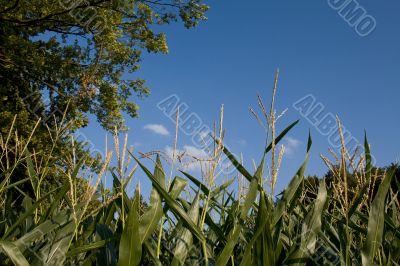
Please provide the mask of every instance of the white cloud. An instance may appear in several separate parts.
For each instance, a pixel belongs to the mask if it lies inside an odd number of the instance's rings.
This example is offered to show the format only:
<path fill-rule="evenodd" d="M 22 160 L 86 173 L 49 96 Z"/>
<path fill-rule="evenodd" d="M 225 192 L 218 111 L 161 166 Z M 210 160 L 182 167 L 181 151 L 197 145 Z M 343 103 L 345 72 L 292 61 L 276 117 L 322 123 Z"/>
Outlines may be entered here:
<path fill-rule="evenodd" d="M 191 157 L 199 158 L 200 159 L 206 157 L 206 153 L 204 151 L 193 146 L 186 145 L 182 148 L 184 149 L 176 149 L 175 152 L 175 157 L 180 156 L 183 154 L 186 156 Z M 165 149 L 165 151 L 168 157 L 172 159 L 173 155 L 173 149 L 171 146 L 167 146 Z"/>
<path fill-rule="evenodd" d="M 183 148 L 184 151 L 190 156 L 198 158 L 202 158 L 206 157 L 206 152 L 205 154 L 204 150 L 196 148 L 197 147 L 185 145 Z"/>
<path fill-rule="evenodd" d="M 202 164 L 194 159 L 203 159 L 207 157 L 207 155 L 205 151 L 189 145 L 185 145 L 182 149 L 176 149 L 175 152 L 175 159 L 179 159 L 182 166 L 182 169 L 187 170 L 200 170 Z M 165 151 L 166 155 L 172 160 L 173 156 L 173 148 L 170 146 L 166 146 Z"/>
<path fill-rule="evenodd" d="M 284 140 L 286 140 L 285 149 L 285 153 L 288 155 L 292 155 L 294 154 L 296 149 L 298 148 L 301 143 L 302 142 L 296 139 L 291 137 L 288 137 Z"/>
<path fill-rule="evenodd" d="M 168 146 L 165 148 L 165 152 L 169 159 L 172 159 L 173 157 L 173 148 L 170 146 Z M 178 155 L 182 153 L 182 151 L 177 149 L 175 152 L 175 159 L 177 156 Z"/>
<path fill-rule="evenodd" d="M 145 129 L 149 130 L 156 134 L 158 134 L 164 136 L 169 136 L 170 134 L 169 132 L 163 125 L 159 124 L 148 124 L 144 126 L 144 130 Z"/>
<path fill-rule="evenodd" d="M 301 142 L 300 141 L 296 139 L 291 137 L 287 137 L 286 140 L 288 145 L 294 148 L 295 148 L 299 146 Z"/>

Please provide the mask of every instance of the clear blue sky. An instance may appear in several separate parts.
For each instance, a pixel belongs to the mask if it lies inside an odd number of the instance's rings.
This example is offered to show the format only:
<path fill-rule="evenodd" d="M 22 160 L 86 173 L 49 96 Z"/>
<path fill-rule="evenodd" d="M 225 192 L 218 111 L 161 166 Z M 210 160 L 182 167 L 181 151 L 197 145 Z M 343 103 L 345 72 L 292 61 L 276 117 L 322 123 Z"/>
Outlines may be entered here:
<path fill-rule="evenodd" d="M 292 139 L 300 141 L 300 145 L 291 145 L 291 152 L 283 160 L 277 191 L 286 186 L 304 158 L 307 135 L 310 128 L 314 142 L 307 174 L 322 174 L 327 170 L 319 157 L 320 153 L 328 155 L 328 138 L 322 135 L 292 107 L 293 103 L 311 92 L 325 107 L 325 112 L 339 115 L 344 125 L 358 140 L 363 141 L 363 131 L 367 130 L 373 153 L 377 160 L 377 165 L 387 165 L 400 157 L 399 101 L 400 97 L 400 34 L 398 28 L 400 24 L 400 2 L 391 0 L 384 2 L 365 0 L 359 2 L 376 21 L 376 28 L 368 37 L 360 37 L 326 1 L 209 1 L 208 21 L 193 30 L 187 30 L 180 25 L 164 26 L 169 43 L 170 54 L 166 55 L 145 55 L 141 69 L 133 76 L 146 79 L 152 91 L 150 97 L 138 101 L 140 108 L 140 119 L 128 119 L 130 145 L 136 144 L 139 151 L 163 150 L 173 142 L 174 124 L 157 109 L 155 104 L 172 94 L 176 94 L 189 105 L 190 111 L 196 113 L 209 125 L 218 117 L 220 105 L 224 103 L 225 113 L 226 143 L 237 153 L 243 152 L 246 165 L 250 166 L 251 159 L 259 161 L 264 143 L 264 132 L 249 113 L 248 106 L 256 107 L 256 97 L 258 92 L 269 103 L 275 68 L 280 67 L 277 103 L 277 111 L 289 108 L 287 115 L 280 122 L 280 128 L 297 119 L 302 119 L 289 135 Z M 104 148 L 104 133 L 94 122 L 84 131 L 98 148 Z M 143 128 L 148 124 L 161 124 L 171 133 L 168 137 L 159 135 Z M 181 136 L 178 146 L 191 145 L 189 138 Z M 144 175 L 140 173 L 137 178 L 147 187 Z"/>

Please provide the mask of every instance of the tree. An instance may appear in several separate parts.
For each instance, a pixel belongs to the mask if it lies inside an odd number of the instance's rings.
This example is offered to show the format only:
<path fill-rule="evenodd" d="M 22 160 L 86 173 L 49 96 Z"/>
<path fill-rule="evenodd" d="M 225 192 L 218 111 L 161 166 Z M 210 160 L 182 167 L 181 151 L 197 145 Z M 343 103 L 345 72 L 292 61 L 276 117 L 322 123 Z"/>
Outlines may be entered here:
<path fill-rule="evenodd" d="M 149 90 L 142 79 L 125 74 L 138 71 L 142 50 L 157 53 L 168 53 L 165 33 L 157 32 L 157 25 L 163 25 L 180 19 L 187 28 L 195 27 L 199 21 L 206 19 L 204 15 L 208 8 L 198 0 L 158 1 L 130 0 L 0 0 L 0 70 L 2 105 L 0 111 L 2 117 L 8 117 L 2 123 L 10 122 L 10 113 L 21 112 L 24 108 L 47 120 L 53 120 L 53 116 L 59 121 L 68 104 L 67 120 L 75 119 L 77 128 L 88 124 L 87 114 L 94 114 L 105 129 L 121 128 L 124 122 L 122 111 L 133 117 L 138 115 L 138 106 L 131 98 L 135 96 L 142 97 L 149 94 Z"/>
<path fill-rule="evenodd" d="M 71 152 L 71 133 L 88 124 L 88 116 L 93 115 L 104 128 L 108 130 L 124 128 L 123 112 L 134 118 L 138 115 L 138 106 L 134 99 L 146 96 L 150 93 L 143 80 L 133 73 L 139 69 L 142 52 L 159 53 L 168 53 L 166 35 L 157 27 L 176 21 L 182 22 L 187 29 L 193 27 L 206 18 L 204 14 L 209 8 L 199 0 L 16 0 L 0 0 L 0 139 L 4 140 L 9 135 L 11 124 L 19 137 L 28 140 L 33 131 L 28 150 L 37 157 L 46 156 L 63 159 Z M 78 160 L 91 152 L 81 143 L 77 143 L 74 152 Z M 24 174 L 16 170 L 11 181 L 23 179 Z M 13 147 L 20 141 L 11 137 L 8 146 Z M 16 155 L 11 152 L 8 160 Z M 42 123 L 36 124 L 40 117 Z M 1 161 L 1 165 L 6 165 L 5 161 Z M 88 164 L 93 166 L 93 161 Z"/>

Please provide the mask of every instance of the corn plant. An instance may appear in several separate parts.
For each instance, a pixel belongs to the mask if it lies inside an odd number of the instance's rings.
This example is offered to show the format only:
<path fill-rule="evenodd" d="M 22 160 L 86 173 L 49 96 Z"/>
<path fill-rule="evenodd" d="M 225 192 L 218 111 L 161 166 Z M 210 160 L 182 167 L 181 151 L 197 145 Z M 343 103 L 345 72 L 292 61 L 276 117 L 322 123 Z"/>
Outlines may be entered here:
<path fill-rule="evenodd" d="M 277 79 L 276 75 L 271 106 L 268 113 L 260 97 L 258 103 L 266 121 L 266 126 L 252 109 L 257 119 L 266 130 L 266 141 L 258 166 L 250 170 L 224 145 L 221 114 L 219 133 L 211 136 L 215 146 L 206 177 L 196 177 L 185 171 L 166 171 L 161 154 L 153 155 L 154 168 L 150 169 L 127 146 L 127 136 L 121 150 L 116 136 L 115 141 L 116 167 L 111 166 L 111 152 L 108 153 L 98 174 L 90 181 L 84 178 L 83 169 L 86 157 L 71 160 L 66 164 L 59 163 L 62 158 L 53 158 L 50 153 L 43 157 L 48 159 L 46 164 L 39 164 L 39 154 L 29 150 L 29 140 L 12 139 L 13 134 L 1 139 L 1 153 L 0 206 L 0 260 L 2 265 L 219 265 L 398 265 L 400 261 L 400 225 L 398 190 L 393 189 L 395 170 L 390 169 L 384 173 L 374 172 L 369 145 L 365 135 L 364 154 L 359 156 L 349 154 L 342 139 L 341 154 L 333 154 L 337 162 L 321 157 L 334 177 L 328 182 L 323 179 L 305 179 L 305 173 L 311 150 L 312 142 L 309 134 L 304 162 L 294 175 L 286 189 L 275 197 L 275 186 L 284 149 L 277 150 L 279 144 L 298 121 L 293 122 L 279 134 L 275 131 L 275 124 L 280 116 L 275 113 L 274 107 Z M 215 185 L 215 170 L 222 157 L 228 158 L 236 172 L 219 185 Z M 144 199 L 138 183 L 134 191 L 128 191 L 128 185 L 138 173 L 138 168 L 152 184 L 148 199 Z M 238 176 L 243 176 L 244 194 L 233 186 Z M 25 169 L 26 178 L 15 181 L 16 169 Z M 105 175 L 112 178 L 112 186 L 107 187 L 102 181 Z M 28 194 L 21 188 L 31 186 L 33 193 Z M 267 160 L 270 160 L 270 171 L 265 171 Z M 47 180 L 58 180 L 51 187 Z M 350 172 L 355 183 L 350 186 Z"/>

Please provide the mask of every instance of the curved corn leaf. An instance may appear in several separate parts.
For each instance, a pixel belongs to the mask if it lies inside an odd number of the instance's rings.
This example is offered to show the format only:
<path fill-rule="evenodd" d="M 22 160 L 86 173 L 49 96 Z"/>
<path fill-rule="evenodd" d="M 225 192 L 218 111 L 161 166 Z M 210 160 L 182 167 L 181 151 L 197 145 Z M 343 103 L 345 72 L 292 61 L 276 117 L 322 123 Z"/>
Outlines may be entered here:
<path fill-rule="evenodd" d="M 119 255 L 118 266 L 136 266 L 140 264 L 142 252 L 142 245 L 138 242 L 140 242 L 139 226 L 139 214 L 140 194 L 136 189 L 135 197 L 129 212 L 128 215 L 127 221 L 123 230 L 119 246 Z"/>
<path fill-rule="evenodd" d="M 16 245 L 11 242 L 5 241 L 0 240 L 0 247 L 7 256 L 15 265 L 20 266 L 27 266 L 31 265 L 29 263 L 23 255 Z"/>
<path fill-rule="evenodd" d="M 161 198 L 156 188 L 153 187 L 151 191 L 150 200 L 150 206 L 142 216 L 140 222 L 139 230 L 140 238 L 140 243 L 143 244 L 154 231 L 157 227 L 159 222 L 162 217 L 163 213 Z M 160 160 L 159 155 L 157 155 L 155 168 L 154 173 L 154 177 L 165 190 L 165 174 Z"/>
<path fill-rule="evenodd" d="M 248 243 L 245 248 L 244 254 L 240 265 L 243 266 L 249 266 L 253 265 L 252 260 L 252 253 L 253 247 L 256 242 L 259 238 L 262 233 L 264 232 L 264 228 L 268 221 L 268 219 L 264 218 L 265 219 L 260 219 L 261 223 L 259 225 L 258 223 L 257 229 L 252 238 Z M 261 213 L 260 211 L 259 214 Z"/>
<path fill-rule="evenodd" d="M 205 195 L 209 195 L 210 194 L 210 190 L 207 187 L 207 186 L 197 179 L 191 175 L 183 171 L 179 171 L 183 174 L 190 180 L 198 187 L 202 190 Z"/>
<path fill-rule="evenodd" d="M 108 239 L 106 240 L 101 240 L 85 245 L 80 246 L 76 248 L 71 249 L 66 255 L 68 257 L 73 257 L 81 253 L 87 252 L 92 250 L 104 248 L 106 245 L 114 239 Z M 105 264 L 108 265 L 110 264 Z M 106 261 L 107 263 L 107 260 Z"/>
<path fill-rule="evenodd" d="M 190 180 L 201 190 L 202 190 L 205 195 L 210 195 L 210 199 L 215 200 L 215 198 L 214 197 L 218 195 L 220 192 L 224 190 L 231 185 L 234 181 L 234 179 L 233 178 L 216 187 L 214 190 L 210 191 L 207 186 L 200 181 L 196 178 L 189 174 L 183 171 L 179 171 L 183 174 Z"/>
<path fill-rule="evenodd" d="M 32 154 L 30 153 L 28 149 L 26 149 L 25 152 L 27 167 L 27 171 L 33 190 L 36 192 L 39 181 L 39 179 L 35 170 L 34 171 L 34 166 L 31 156 L 32 158 Z M 35 195 L 36 197 L 38 196 L 36 195 Z"/>
<path fill-rule="evenodd" d="M 15 182 L 11 184 L 4 187 L 3 190 L 5 191 L 9 189 L 17 186 L 21 184 L 25 183 L 25 182 L 30 180 L 29 176 L 28 178 L 25 178 Z M 0 176 L 1 178 L 1 174 Z"/>
<path fill-rule="evenodd" d="M 348 213 L 349 220 L 352 216 L 360 206 L 360 204 L 364 198 L 367 191 L 370 185 L 371 184 L 367 181 L 361 189 L 361 190 L 356 191 L 356 194 L 353 201 Z"/>
<path fill-rule="evenodd" d="M 184 265 L 187 256 L 190 250 L 193 243 L 193 237 L 191 232 L 182 226 L 176 236 L 177 238 L 177 243 L 174 249 L 174 257 L 171 264 L 173 266 L 180 266 Z M 199 217 L 199 191 L 192 203 L 188 212 L 189 217 L 191 217 L 192 221 L 197 224 Z"/>
<path fill-rule="evenodd" d="M 257 265 L 277 265 L 276 261 L 279 254 L 275 252 L 276 248 L 273 242 L 273 234 L 271 225 L 272 211 L 272 207 L 268 197 L 263 190 L 260 196 L 259 203 L 258 212 L 256 220 L 256 228 L 264 224 L 264 220 L 267 220 L 267 222 L 263 228 L 262 234 L 256 240 L 253 251 L 253 263 Z"/>
<path fill-rule="evenodd" d="M 309 134 L 307 147 L 307 151 L 305 160 L 300 168 L 297 172 L 296 174 L 289 184 L 289 186 L 285 189 L 279 202 L 278 203 L 276 208 L 274 212 L 273 222 L 272 226 L 275 226 L 281 218 L 288 204 L 289 204 L 293 201 L 291 200 L 296 200 L 295 196 L 297 191 L 301 188 L 300 184 L 301 184 L 304 178 L 304 173 L 308 163 L 309 157 L 309 152 L 312 144 L 311 135 Z"/>
<path fill-rule="evenodd" d="M 70 189 L 70 185 L 69 182 L 65 182 L 65 183 L 52 201 L 52 203 L 51 205 L 43 216 L 41 217 L 40 222 L 43 222 L 49 218 L 53 213 L 56 209 L 56 208 L 60 206 L 60 202 L 69 190 Z"/>
<path fill-rule="evenodd" d="M 25 213 L 19 216 L 17 221 L 13 223 L 13 224 L 6 232 L 2 238 L 5 239 L 21 224 L 26 220 L 26 218 L 33 214 L 35 210 L 39 207 L 39 205 L 49 197 L 56 191 L 60 189 L 63 190 L 63 188 L 66 186 L 70 187 L 67 181 L 62 187 L 59 187 L 51 191 L 42 197 L 33 204 L 29 209 L 25 211 Z"/>
<path fill-rule="evenodd" d="M 366 167 L 365 171 L 367 182 L 368 183 L 369 183 L 371 178 L 372 164 L 372 158 L 370 148 L 368 141 L 366 132 L 365 131 L 364 140 L 364 145 L 365 155 Z"/>
<path fill-rule="evenodd" d="M 178 176 L 176 176 L 173 180 L 170 187 L 169 192 L 170 197 L 173 199 L 177 199 L 186 186 L 187 185 L 187 181 Z M 165 210 L 164 212 L 166 212 Z"/>
<path fill-rule="evenodd" d="M 211 192 L 211 196 L 214 197 L 218 195 L 221 191 L 223 191 L 227 188 L 234 182 L 234 178 L 231 179 L 225 182 L 217 187 L 212 191 Z"/>
<path fill-rule="evenodd" d="M 122 195 L 121 199 L 118 199 L 117 202 L 119 203 L 119 207 L 121 208 L 121 211 L 128 212 L 130 211 L 130 207 L 132 206 L 132 203 L 127 194 L 125 189 L 127 185 L 130 181 L 130 179 L 126 180 L 123 185 L 114 172 L 112 169 L 110 172 L 113 178 L 113 187 L 116 192 L 118 192 L 122 193 Z M 122 207 L 122 203 L 123 201 L 123 205 L 124 207 Z M 122 210 L 122 208 L 124 208 L 124 210 Z"/>
<path fill-rule="evenodd" d="M 154 264 L 154 265 L 158 266 L 162 266 L 162 264 L 159 259 L 156 255 L 154 251 L 154 249 L 149 241 L 145 241 L 144 245 L 143 246 L 146 250 L 147 254 L 151 257 L 150 258 Z"/>
<path fill-rule="evenodd" d="M 275 145 L 279 143 L 282 138 L 295 126 L 300 120 L 297 120 L 291 124 L 278 135 L 279 136 L 275 138 Z M 264 152 L 264 154 L 267 154 L 272 148 L 272 143 L 270 143 L 267 147 Z"/>
<path fill-rule="evenodd" d="M 385 205 L 386 198 L 390 185 L 391 181 L 396 169 L 394 168 L 389 171 L 386 174 L 371 205 L 368 222 L 368 231 L 366 240 L 363 248 L 361 253 L 363 266 L 369 266 L 374 265 L 374 258 L 376 254 L 380 244 L 382 243 L 383 231 L 384 227 Z"/>
<path fill-rule="evenodd" d="M 98 245 L 84 245 L 80 247 L 82 249 L 80 251 L 84 250 L 85 253 L 91 249 L 99 249 L 96 253 L 96 258 L 98 266 L 116 265 L 118 260 L 117 250 L 116 246 L 111 242 L 116 238 L 113 231 L 108 225 L 104 224 L 97 224 L 97 222 L 95 226 L 96 228 L 96 239 L 97 241 L 93 243 Z M 79 250 L 75 249 L 76 253 Z"/>
<path fill-rule="evenodd" d="M 308 213 L 305 218 L 303 225 L 302 224 L 301 242 L 299 247 L 296 246 L 295 250 L 287 257 L 287 261 L 294 261 L 304 259 L 314 254 L 317 237 L 321 229 L 322 223 L 322 216 L 327 199 L 327 192 L 326 188 L 325 181 L 321 180 L 318 194 L 313 207 Z M 302 263 L 295 263 L 295 265 L 302 265 Z"/>
<path fill-rule="evenodd" d="M 34 216 L 33 214 L 29 216 L 28 216 L 24 222 L 23 227 L 24 228 L 23 232 L 26 233 L 31 229 L 34 224 Z M 24 199 L 22 203 L 24 210 L 27 210 L 31 208 L 32 206 L 32 199 L 28 196 L 29 197 L 24 197 Z"/>
<path fill-rule="evenodd" d="M 227 242 L 223 250 L 219 256 L 215 264 L 217 266 L 225 266 L 232 255 L 237 242 L 241 231 L 241 227 L 239 222 L 236 222 L 233 227 L 228 236 Z"/>
<path fill-rule="evenodd" d="M 224 153 L 235 167 L 250 183 L 253 177 L 235 157 L 224 145 L 223 147 L 223 151 Z M 214 140 L 218 143 L 220 141 L 218 140 Z"/>
<path fill-rule="evenodd" d="M 14 242 L 17 247 L 23 252 L 29 247 L 30 243 L 42 238 L 49 233 L 53 231 L 58 228 L 65 226 L 73 220 L 73 215 L 72 210 L 67 209 L 62 211 L 51 219 L 47 220 L 34 228 L 29 232 L 24 235 Z M 81 212 L 77 212 L 77 216 L 79 216 Z M 78 208 L 82 207 L 79 204 L 77 207 Z"/>
<path fill-rule="evenodd" d="M 258 185 L 260 184 L 262 180 L 261 181 L 264 172 L 264 168 L 265 156 L 263 156 L 262 160 L 255 173 L 251 183 L 250 184 L 248 192 L 242 207 L 241 208 L 241 220 L 245 220 L 250 209 L 257 197 L 257 194 L 259 187 Z"/>
<path fill-rule="evenodd" d="M 218 266 L 225 266 L 233 253 L 232 253 L 237 243 L 240 233 L 242 229 L 242 225 L 240 221 L 236 220 L 233 227 L 230 232 L 226 243 L 224 248 L 218 258 L 215 265 Z M 250 184 L 250 187 L 246 197 L 244 203 L 240 209 L 240 218 L 245 219 L 249 210 L 251 207 L 257 196 L 258 188 L 258 182 L 257 178 L 253 178 Z M 260 168 L 263 167 L 263 160 L 262 163 L 258 169 L 262 169 Z"/>
<path fill-rule="evenodd" d="M 76 228 L 75 222 L 72 220 L 65 225 L 61 227 L 57 228 L 54 235 L 52 234 L 47 235 L 46 240 L 48 243 L 44 246 L 38 251 L 34 253 L 36 253 L 35 259 L 32 265 L 39 265 L 37 266 L 46 265 L 62 265 L 64 261 Z"/>
<path fill-rule="evenodd" d="M 182 221 L 193 234 L 201 241 L 205 241 L 205 238 L 203 234 L 198 227 L 197 227 L 186 213 L 167 192 L 167 191 L 162 188 L 158 181 L 151 173 L 136 157 L 131 154 L 131 155 L 145 173 L 149 178 L 154 186 L 160 194 L 161 196 L 165 201 L 168 206 L 175 215 L 182 219 Z"/>

